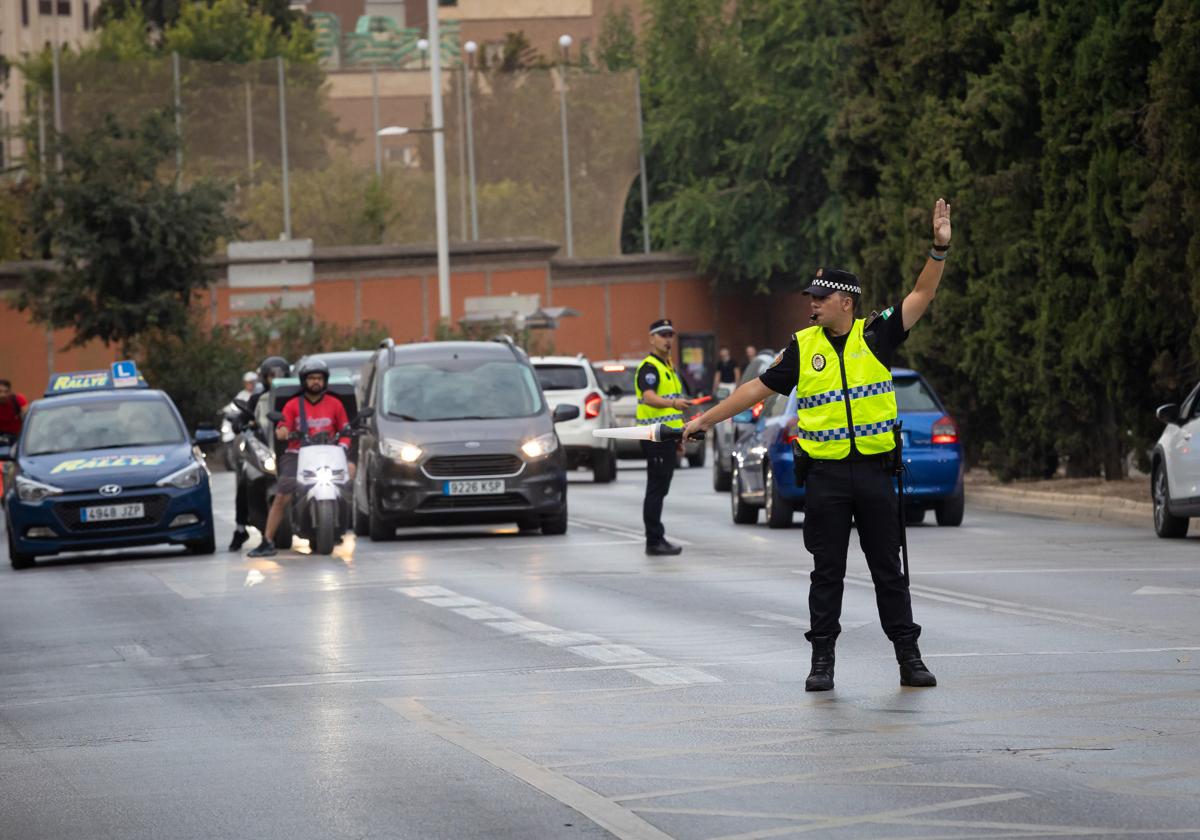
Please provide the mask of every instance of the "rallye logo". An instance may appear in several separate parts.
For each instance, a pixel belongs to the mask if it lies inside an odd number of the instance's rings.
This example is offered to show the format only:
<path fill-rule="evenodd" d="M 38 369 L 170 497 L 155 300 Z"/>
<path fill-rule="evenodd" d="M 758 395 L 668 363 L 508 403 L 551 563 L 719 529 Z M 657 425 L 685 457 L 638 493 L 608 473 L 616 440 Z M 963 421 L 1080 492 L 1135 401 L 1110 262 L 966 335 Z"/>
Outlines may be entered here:
<path fill-rule="evenodd" d="M 109 377 L 108 372 L 96 372 L 77 374 L 69 374 L 61 375 L 55 378 L 50 390 L 55 392 L 69 390 L 102 388 L 107 386 Z"/>
<path fill-rule="evenodd" d="M 98 469 L 159 466 L 165 462 L 167 456 L 160 454 L 142 455 L 102 456 L 92 458 L 67 460 L 60 463 L 51 470 L 51 474 Z"/>

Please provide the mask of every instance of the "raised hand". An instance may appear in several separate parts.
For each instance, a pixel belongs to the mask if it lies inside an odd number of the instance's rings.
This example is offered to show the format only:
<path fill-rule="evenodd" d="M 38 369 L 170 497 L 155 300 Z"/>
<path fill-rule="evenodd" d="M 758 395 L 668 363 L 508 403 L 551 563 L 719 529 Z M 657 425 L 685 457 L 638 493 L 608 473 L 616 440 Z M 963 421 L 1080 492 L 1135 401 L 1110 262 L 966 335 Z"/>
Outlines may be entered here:
<path fill-rule="evenodd" d="M 934 243 L 939 246 L 944 246 L 950 243 L 952 233 L 950 215 L 951 207 L 943 198 L 939 198 L 935 205 L 932 221 Z"/>

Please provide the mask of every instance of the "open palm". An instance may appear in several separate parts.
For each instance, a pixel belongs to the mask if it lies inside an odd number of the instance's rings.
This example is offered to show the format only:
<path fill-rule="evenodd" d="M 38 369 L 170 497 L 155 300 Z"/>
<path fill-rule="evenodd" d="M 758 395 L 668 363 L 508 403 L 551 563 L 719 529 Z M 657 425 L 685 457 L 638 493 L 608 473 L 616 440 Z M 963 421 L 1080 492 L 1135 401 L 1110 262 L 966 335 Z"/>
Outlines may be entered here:
<path fill-rule="evenodd" d="M 949 244 L 952 233 L 950 216 L 951 206 L 942 198 L 938 198 L 933 213 L 933 233 L 935 245 L 943 246 Z"/>

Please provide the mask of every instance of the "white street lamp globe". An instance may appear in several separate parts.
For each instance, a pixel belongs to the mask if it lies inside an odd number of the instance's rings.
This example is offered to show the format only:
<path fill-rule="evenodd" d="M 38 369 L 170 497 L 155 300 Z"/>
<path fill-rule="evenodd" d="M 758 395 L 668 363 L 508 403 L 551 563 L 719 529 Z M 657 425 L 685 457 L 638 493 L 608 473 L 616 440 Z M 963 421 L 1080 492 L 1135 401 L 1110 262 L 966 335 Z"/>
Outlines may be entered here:
<path fill-rule="evenodd" d="M 424 38 L 420 38 L 417 43 L 418 49 L 423 52 L 428 51 L 430 44 L 429 40 Z"/>
<path fill-rule="evenodd" d="M 573 41 L 572 37 L 568 34 L 564 34 L 559 37 L 558 42 L 560 47 L 564 49 L 568 49 L 572 45 Z"/>
<path fill-rule="evenodd" d="M 402 136 L 409 133 L 410 129 L 406 127 L 396 126 L 389 126 L 381 129 L 376 133 L 381 137 Z"/>
<path fill-rule="evenodd" d="M 472 40 L 468 40 L 464 45 L 464 50 L 469 54 L 473 54 L 477 52 L 478 46 L 476 42 Z"/>

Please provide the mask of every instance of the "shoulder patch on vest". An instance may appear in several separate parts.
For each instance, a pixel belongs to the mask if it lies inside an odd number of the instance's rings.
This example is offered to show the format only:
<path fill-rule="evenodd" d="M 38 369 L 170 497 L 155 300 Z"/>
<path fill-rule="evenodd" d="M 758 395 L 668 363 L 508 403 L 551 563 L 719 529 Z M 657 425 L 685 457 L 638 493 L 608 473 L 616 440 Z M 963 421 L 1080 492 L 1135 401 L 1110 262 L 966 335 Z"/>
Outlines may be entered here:
<path fill-rule="evenodd" d="M 818 353 L 813 355 L 811 362 L 812 368 L 816 371 L 822 371 L 826 364 L 826 359 L 822 354 Z"/>
<path fill-rule="evenodd" d="M 651 371 L 646 373 L 644 377 L 645 381 L 650 385 L 654 386 L 657 382 L 657 374 Z"/>
<path fill-rule="evenodd" d="M 880 317 L 885 320 L 889 319 L 894 312 L 894 307 L 890 307 L 881 313 L 880 312 Z"/>
<path fill-rule="evenodd" d="M 782 360 L 785 352 L 780 351 L 776 356 L 768 367 L 773 368 L 777 366 Z"/>

